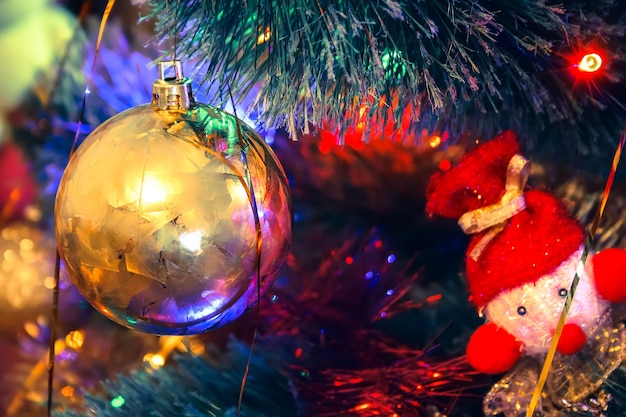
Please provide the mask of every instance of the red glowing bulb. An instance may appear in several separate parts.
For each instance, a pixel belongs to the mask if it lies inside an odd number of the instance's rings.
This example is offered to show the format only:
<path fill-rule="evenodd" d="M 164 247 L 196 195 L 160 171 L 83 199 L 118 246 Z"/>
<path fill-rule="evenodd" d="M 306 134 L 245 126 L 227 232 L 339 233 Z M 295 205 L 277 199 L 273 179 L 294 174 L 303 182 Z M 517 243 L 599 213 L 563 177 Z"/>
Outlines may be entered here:
<path fill-rule="evenodd" d="M 583 56 L 580 61 L 577 65 L 578 70 L 582 72 L 591 73 L 598 71 L 601 67 L 603 62 L 602 58 L 599 54 L 595 53 L 590 53 Z"/>

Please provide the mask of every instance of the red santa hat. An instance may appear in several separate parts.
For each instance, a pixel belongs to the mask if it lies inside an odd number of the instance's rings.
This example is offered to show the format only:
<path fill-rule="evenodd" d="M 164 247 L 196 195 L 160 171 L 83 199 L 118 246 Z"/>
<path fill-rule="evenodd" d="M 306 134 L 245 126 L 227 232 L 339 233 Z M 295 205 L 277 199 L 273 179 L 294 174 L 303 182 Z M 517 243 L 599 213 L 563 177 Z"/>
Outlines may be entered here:
<path fill-rule="evenodd" d="M 427 191 L 427 213 L 449 218 L 456 218 L 467 233 L 472 235 L 467 253 L 466 266 L 468 285 L 475 305 L 480 309 L 501 292 L 534 282 L 544 275 L 550 273 L 580 247 L 585 236 L 579 222 L 570 215 L 562 201 L 549 193 L 525 189 L 527 161 L 521 157 L 518 141 L 512 132 L 506 132 L 478 146 L 464 155 L 456 166 L 448 171 L 435 174 L 431 179 Z"/>

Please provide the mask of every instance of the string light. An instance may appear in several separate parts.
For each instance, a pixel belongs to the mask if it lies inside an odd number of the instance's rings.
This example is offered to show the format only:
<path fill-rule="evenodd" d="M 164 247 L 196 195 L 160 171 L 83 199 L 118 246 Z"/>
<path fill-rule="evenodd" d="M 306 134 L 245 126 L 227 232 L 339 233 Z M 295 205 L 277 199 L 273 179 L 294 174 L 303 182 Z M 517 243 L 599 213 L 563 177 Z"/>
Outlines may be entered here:
<path fill-rule="evenodd" d="M 158 368 L 162 367 L 165 363 L 165 358 L 159 354 L 156 354 L 151 357 L 149 361 L 153 368 Z"/>
<path fill-rule="evenodd" d="M 183 338 L 180 336 L 162 336 L 160 340 L 161 347 L 159 351 L 155 353 L 148 353 L 143 357 L 143 361 L 148 363 L 153 369 L 157 369 L 165 365 L 166 360 L 172 352 L 179 346 L 186 349 L 182 342 Z"/>
<path fill-rule="evenodd" d="M 597 72 L 602 66 L 603 60 L 601 56 L 596 53 L 588 53 L 583 56 L 577 65 L 578 70 L 582 72 L 589 73 Z"/>
<path fill-rule="evenodd" d="M 258 35 L 257 40 L 257 44 L 261 45 L 262 44 L 270 40 L 271 36 L 271 29 L 268 27 L 266 27 L 264 31 Z"/>
<path fill-rule="evenodd" d="M 442 138 L 441 137 L 437 135 L 434 135 L 430 137 L 429 143 L 430 147 L 435 148 L 439 146 L 442 142 Z"/>
<path fill-rule="evenodd" d="M 84 332 L 80 330 L 69 332 L 65 338 L 65 342 L 67 346 L 73 349 L 79 349 L 83 345 L 85 338 Z"/>
<path fill-rule="evenodd" d="M 596 45 L 577 46 L 565 57 L 569 63 L 568 71 L 575 90 L 580 89 L 587 90 L 588 93 L 595 95 L 602 92 L 601 86 L 597 83 L 606 78 L 607 70 L 607 64 L 611 62 L 611 55 L 609 51 L 602 49 Z"/>
<path fill-rule="evenodd" d="M 69 386 L 64 386 L 61 390 L 61 394 L 65 397 L 71 397 L 74 395 L 74 391 L 73 387 Z"/>
<path fill-rule="evenodd" d="M 118 408 L 122 407 L 125 403 L 125 401 L 124 397 L 120 395 L 116 397 L 111 400 L 111 406 L 115 407 L 113 408 Z"/>

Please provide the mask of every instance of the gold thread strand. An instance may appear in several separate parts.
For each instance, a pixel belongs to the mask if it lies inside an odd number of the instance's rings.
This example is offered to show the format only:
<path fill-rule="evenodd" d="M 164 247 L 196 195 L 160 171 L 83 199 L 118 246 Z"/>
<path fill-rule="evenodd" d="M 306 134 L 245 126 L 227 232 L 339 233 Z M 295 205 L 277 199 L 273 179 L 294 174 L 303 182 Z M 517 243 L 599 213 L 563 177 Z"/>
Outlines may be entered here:
<path fill-rule="evenodd" d="M 256 256 L 255 260 L 257 284 L 257 299 L 255 325 L 246 365 L 244 373 L 242 377 L 237 406 L 237 417 L 241 417 L 241 410 L 243 402 L 243 396 L 248 377 L 257 337 L 260 318 L 261 288 L 261 262 L 262 240 L 262 231 L 258 212 L 258 208 L 251 175 L 247 161 L 245 144 L 243 138 L 240 121 L 237 116 L 235 100 L 232 94 L 230 83 L 227 84 L 229 95 L 233 109 L 233 114 L 235 118 L 237 133 L 246 179 L 248 186 L 246 189 L 253 214 L 256 232 Z"/>
<path fill-rule="evenodd" d="M 51 333 L 49 346 L 48 367 L 48 387 L 47 410 L 47 416 L 51 417 L 52 411 L 55 356 L 55 346 L 57 333 L 58 321 L 59 290 L 60 280 L 60 257 L 58 249 L 56 253 L 53 296 L 51 326 Z M 81 110 L 75 133 L 74 139 L 68 156 L 71 158 L 74 153 L 81 128 L 86 106 L 86 99 L 89 89 L 89 81 L 94 71 L 104 32 L 105 27 L 116 0 L 109 0 L 103 13 L 100 24 L 93 60 L 86 87 L 83 97 Z"/>
<path fill-rule="evenodd" d="M 624 129 L 614 155 L 611 168 L 601 199 L 599 207 L 589 231 L 581 259 L 578 265 L 556 329 L 539 377 L 538 382 L 527 410 L 526 417 L 532 417 L 542 393 L 553 360 L 555 355 L 558 343 L 560 337 L 576 290 L 587 258 L 595 239 L 595 236 L 607 202 L 619 163 L 623 147 L 626 140 L 626 129 Z"/>

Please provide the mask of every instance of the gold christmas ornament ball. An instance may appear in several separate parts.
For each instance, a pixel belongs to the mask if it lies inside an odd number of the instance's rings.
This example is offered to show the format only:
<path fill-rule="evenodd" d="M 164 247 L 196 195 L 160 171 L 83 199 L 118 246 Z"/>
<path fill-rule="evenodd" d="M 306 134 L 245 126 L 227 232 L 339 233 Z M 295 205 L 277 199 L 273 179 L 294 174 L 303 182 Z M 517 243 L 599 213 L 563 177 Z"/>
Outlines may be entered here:
<path fill-rule="evenodd" d="M 155 102 L 130 109 L 111 118 L 93 131 L 72 156 L 60 183 L 55 206 L 55 226 L 58 249 L 71 278 L 84 297 L 102 314 L 121 325 L 148 333 L 176 335 L 200 333 L 231 322 L 257 301 L 257 284 L 264 293 L 276 278 L 285 259 L 291 242 L 292 214 L 290 192 L 285 173 L 273 152 L 258 134 L 232 115 L 211 106 L 191 102 L 188 108 L 175 111 L 156 106 Z"/>

